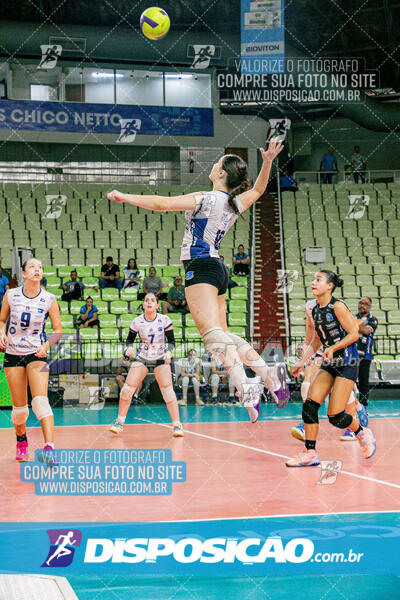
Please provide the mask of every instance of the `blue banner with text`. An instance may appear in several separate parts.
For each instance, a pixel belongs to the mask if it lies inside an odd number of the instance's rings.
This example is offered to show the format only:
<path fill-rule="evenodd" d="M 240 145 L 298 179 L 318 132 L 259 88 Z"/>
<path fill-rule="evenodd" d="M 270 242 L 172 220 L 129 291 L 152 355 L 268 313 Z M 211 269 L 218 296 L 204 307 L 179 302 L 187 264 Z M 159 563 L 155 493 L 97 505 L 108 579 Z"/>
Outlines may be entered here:
<path fill-rule="evenodd" d="M 213 110 L 209 108 L 203 108 L 94 104 L 63 102 L 0 100 L 0 128 L 11 130 L 22 130 L 104 134 L 116 134 L 118 143 L 132 143 L 137 135 L 200 136 L 210 137 L 214 135 L 213 121 Z"/>

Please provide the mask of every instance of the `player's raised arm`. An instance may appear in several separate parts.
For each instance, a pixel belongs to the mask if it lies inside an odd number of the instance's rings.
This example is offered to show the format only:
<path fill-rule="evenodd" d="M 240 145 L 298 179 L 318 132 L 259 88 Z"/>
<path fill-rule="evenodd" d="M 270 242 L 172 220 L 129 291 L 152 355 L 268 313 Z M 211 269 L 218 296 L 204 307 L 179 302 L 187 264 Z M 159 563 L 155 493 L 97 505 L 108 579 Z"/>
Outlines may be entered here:
<path fill-rule="evenodd" d="M 154 195 L 140 195 L 126 194 L 122 193 L 117 190 L 113 190 L 108 195 L 109 200 L 121 203 L 125 202 L 145 209 L 159 212 L 174 211 L 179 211 L 194 210 L 201 202 L 203 198 L 203 194 L 201 192 L 197 192 L 179 196 L 173 196 L 169 197 Z"/>
<path fill-rule="evenodd" d="M 268 151 L 261 148 L 259 149 L 263 159 L 263 164 L 259 174 L 254 184 L 252 189 L 251 189 L 237 196 L 243 208 L 242 213 L 246 210 L 265 192 L 268 182 L 273 161 L 283 149 L 283 145 L 282 142 L 277 142 L 274 138 L 269 142 Z"/>

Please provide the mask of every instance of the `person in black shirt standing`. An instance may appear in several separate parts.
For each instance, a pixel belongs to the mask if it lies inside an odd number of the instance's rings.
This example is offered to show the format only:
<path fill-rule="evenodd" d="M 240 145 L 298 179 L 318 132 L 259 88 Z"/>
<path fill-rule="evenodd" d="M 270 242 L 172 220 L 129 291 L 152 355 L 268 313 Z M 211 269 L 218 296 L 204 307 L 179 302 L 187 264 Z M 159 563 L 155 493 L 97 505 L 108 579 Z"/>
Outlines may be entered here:
<path fill-rule="evenodd" d="M 104 289 L 106 287 L 114 287 L 120 290 L 122 286 L 122 283 L 120 277 L 120 273 L 119 266 L 113 263 L 113 258 L 109 255 L 106 260 L 106 264 L 102 266 L 101 275 L 99 281 L 99 285 L 100 289 Z"/>
<path fill-rule="evenodd" d="M 317 301 L 312 310 L 312 316 L 314 332 L 311 343 L 304 351 L 300 360 L 292 368 L 292 373 L 296 378 L 313 355 L 323 345 L 323 361 L 319 371 L 310 388 L 307 399 L 303 404 L 302 414 L 305 427 L 305 449 L 296 457 L 286 462 L 287 467 L 315 466 L 320 464 L 316 450 L 316 441 L 318 433 L 318 412 L 327 395 L 330 394 L 328 413 L 329 423 L 341 429 L 349 429 L 355 433 L 360 444 L 364 458 L 370 458 L 376 451 L 375 439 L 370 429 L 363 429 L 358 420 L 347 413 L 345 409 L 357 378 L 358 364 L 357 342 L 359 338 L 358 323 L 343 301 L 336 298 L 332 295 L 336 287 L 341 287 L 344 281 L 330 270 L 321 270 L 315 274 L 312 284 L 312 291 Z"/>
<path fill-rule="evenodd" d="M 359 399 L 360 403 L 366 407 L 369 399 L 369 375 L 373 353 L 373 338 L 378 325 L 377 319 L 370 312 L 372 302 L 370 297 L 364 297 L 360 299 L 358 306 L 358 312 L 355 316 L 359 325 L 359 329 L 360 337 L 358 343 L 358 349 L 360 360 L 358 377 Z"/>

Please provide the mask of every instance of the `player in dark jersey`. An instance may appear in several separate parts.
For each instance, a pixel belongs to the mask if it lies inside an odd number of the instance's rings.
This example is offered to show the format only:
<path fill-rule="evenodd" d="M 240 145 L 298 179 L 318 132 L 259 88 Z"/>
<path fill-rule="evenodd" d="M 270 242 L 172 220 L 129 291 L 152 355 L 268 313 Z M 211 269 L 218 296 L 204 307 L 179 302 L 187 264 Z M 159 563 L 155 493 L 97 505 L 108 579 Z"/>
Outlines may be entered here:
<path fill-rule="evenodd" d="M 358 371 L 358 358 L 357 343 L 359 336 L 358 323 L 343 301 L 338 299 L 332 295 L 336 287 L 341 287 L 344 283 L 336 274 L 328 270 L 321 270 L 315 274 L 312 284 L 312 290 L 317 302 L 312 311 L 314 334 L 313 340 L 300 359 L 292 369 L 292 374 L 297 377 L 308 361 L 322 345 L 323 349 L 323 361 L 319 372 L 311 386 L 307 400 L 303 405 L 302 415 L 305 426 L 305 448 L 301 453 L 286 463 L 288 467 L 314 466 L 319 464 L 316 448 L 316 441 L 318 433 L 318 410 L 329 393 L 328 417 L 331 424 L 341 429 L 349 429 L 355 433 L 360 444 L 364 458 L 369 458 L 376 452 L 376 443 L 371 430 L 363 428 L 357 420 L 345 411 Z"/>

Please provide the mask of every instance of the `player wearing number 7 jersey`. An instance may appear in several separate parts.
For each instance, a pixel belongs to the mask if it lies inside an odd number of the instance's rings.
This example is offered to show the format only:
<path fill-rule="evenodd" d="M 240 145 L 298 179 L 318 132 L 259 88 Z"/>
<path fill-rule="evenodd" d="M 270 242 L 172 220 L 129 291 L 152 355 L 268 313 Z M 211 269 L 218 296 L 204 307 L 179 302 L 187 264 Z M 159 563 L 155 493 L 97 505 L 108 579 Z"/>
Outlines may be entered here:
<path fill-rule="evenodd" d="M 172 376 L 170 364 L 172 351 L 175 345 L 173 330 L 173 325 L 169 317 L 158 313 L 159 306 L 157 298 L 154 293 L 146 293 L 143 305 L 144 313 L 132 321 L 127 339 L 127 347 L 124 354 L 128 358 L 135 356 L 124 384 L 121 390 L 119 403 L 118 416 L 114 424 L 110 427 L 110 431 L 115 434 L 120 434 L 123 430 L 126 418 L 131 402 L 132 397 L 150 370 L 153 370 L 154 374 L 172 421 L 174 437 L 183 437 L 183 431 L 179 416 L 179 409 L 172 382 Z M 138 335 L 140 342 L 136 355 L 133 346 L 134 341 Z"/>
<path fill-rule="evenodd" d="M 28 443 L 26 433 L 26 424 L 29 414 L 27 399 L 27 382 L 32 394 L 32 409 L 41 424 L 45 445 L 40 458 L 49 464 L 55 462 L 54 445 L 54 416 L 48 400 L 48 387 L 49 371 L 46 359 L 47 350 L 60 339 L 62 332 L 59 307 L 56 298 L 39 285 L 43 275 L 43 268 L 39 260 L 30 259 L 23 264 L 22 271 L 24 285 L 7 291 L 3 301 L 0 316 L 0 346 L 5 349 L 4 370 L 11 395 L 13 405 L 11 415 L 17 438 L 16 461 L 28 461 Z M 50 315 L 54 332 L 47 341 L 45 331 L 45 322 Z M 8 331 L 6 331 L 6 324 L 9 319 Z"/>

